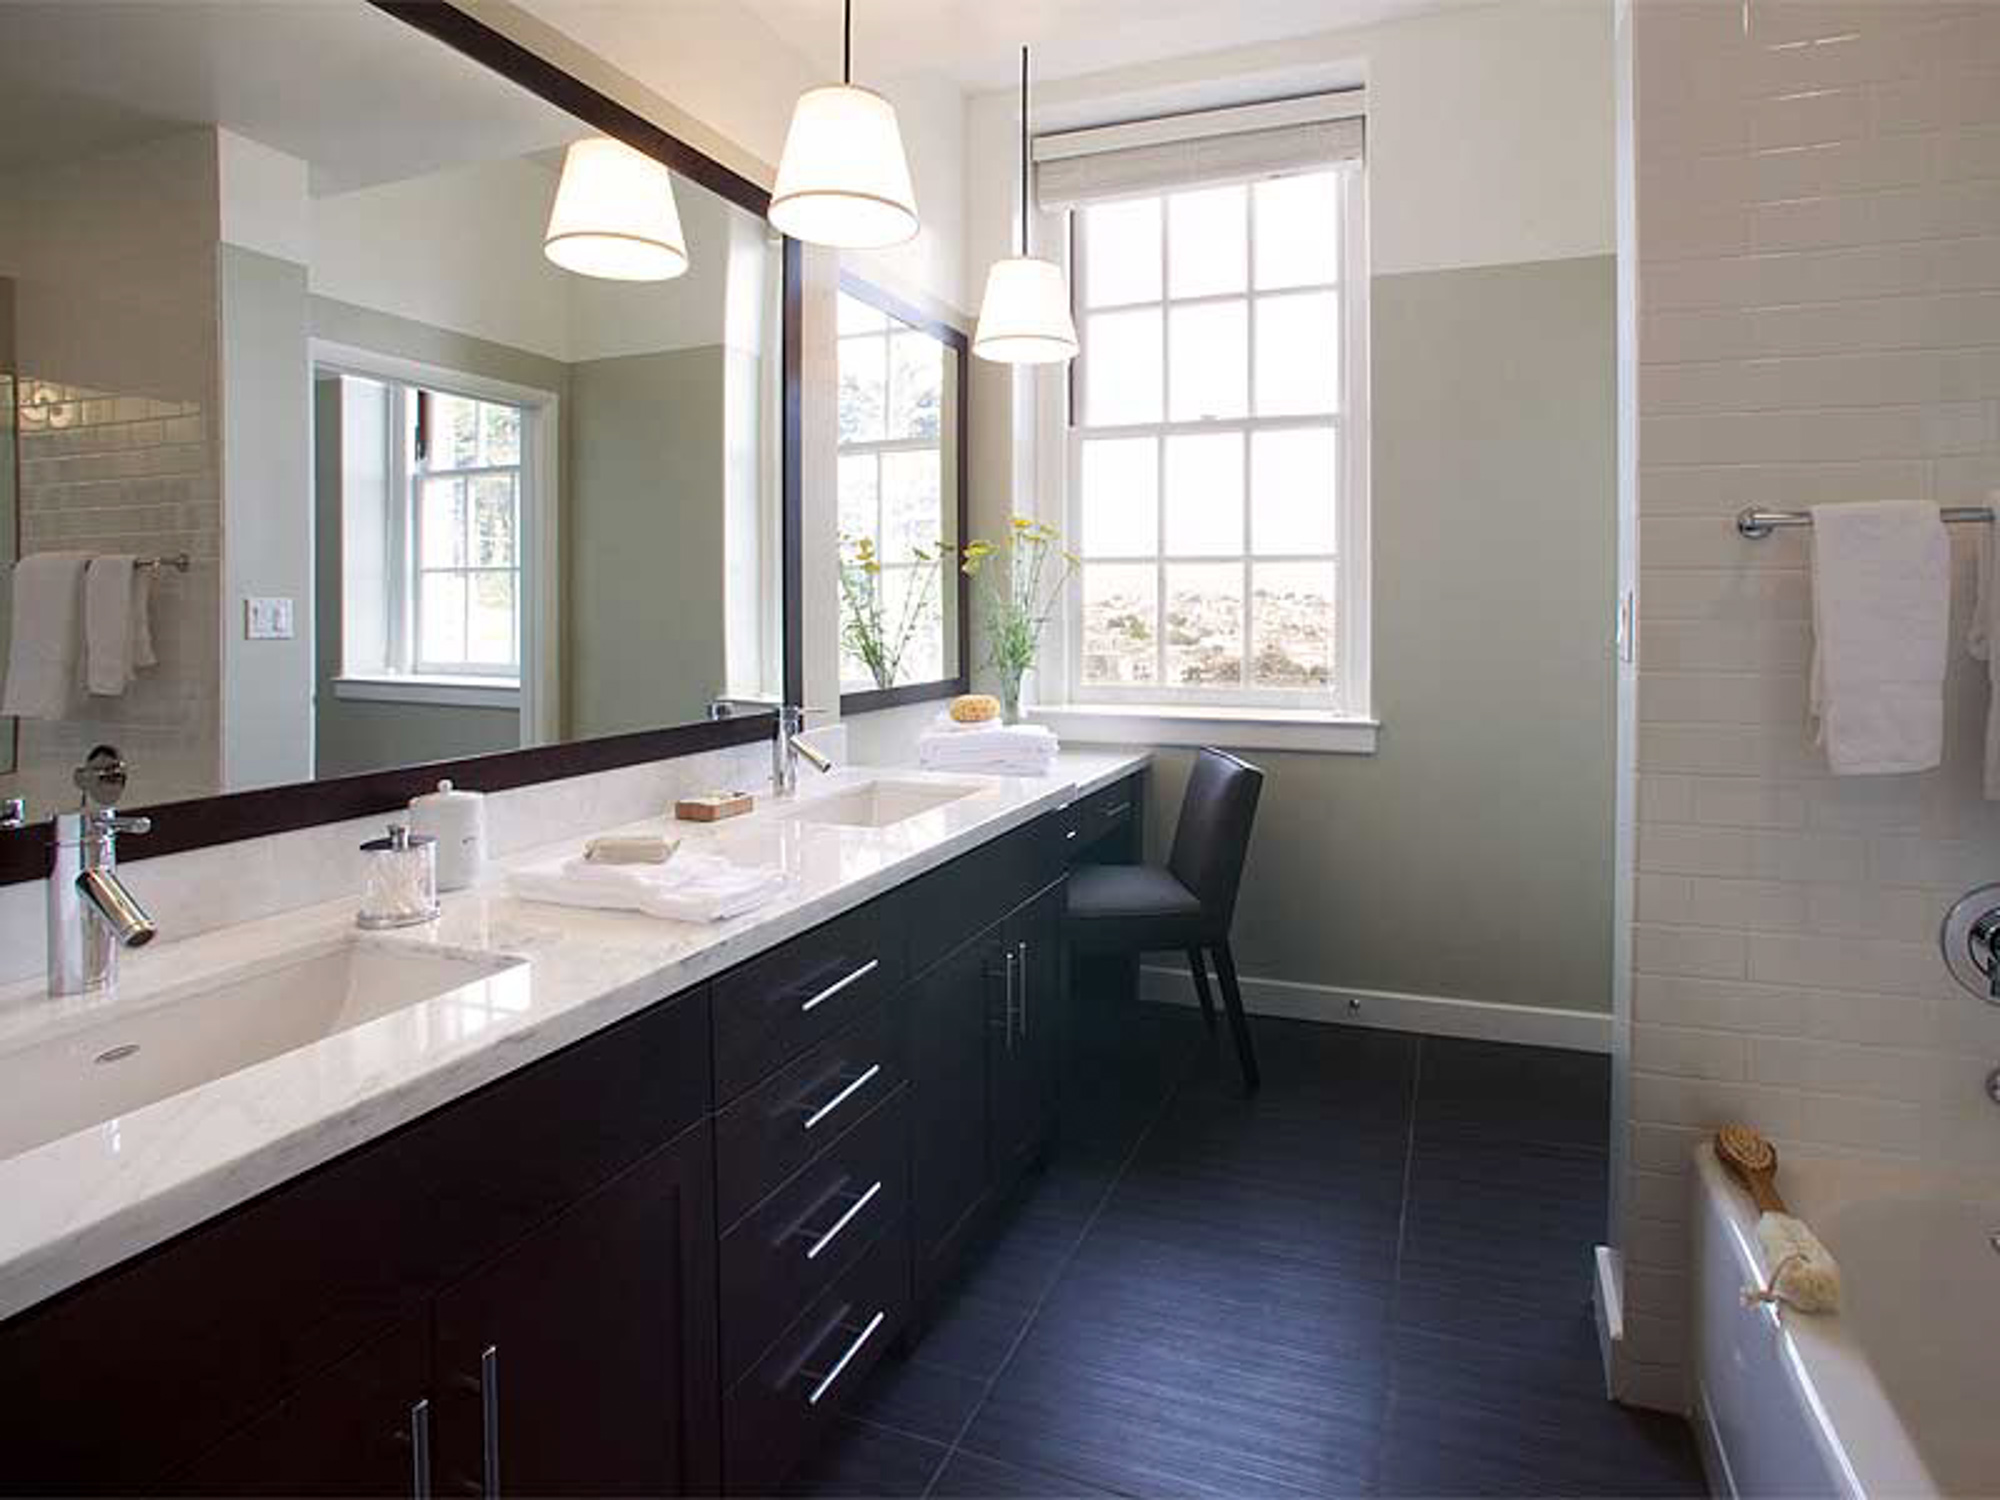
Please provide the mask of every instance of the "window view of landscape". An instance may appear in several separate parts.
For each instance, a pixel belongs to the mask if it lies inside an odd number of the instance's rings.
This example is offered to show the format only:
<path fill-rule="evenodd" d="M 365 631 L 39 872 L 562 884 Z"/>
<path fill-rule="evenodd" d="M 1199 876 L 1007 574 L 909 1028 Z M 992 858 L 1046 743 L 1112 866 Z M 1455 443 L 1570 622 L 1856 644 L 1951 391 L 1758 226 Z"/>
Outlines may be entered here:
<path fill-rule="evenodd" d="M 1080 212 L 1079 279 L 1084 301 L 1075 447 L 1075 498 L 1081 554 L 1079 685 L 1083 690 L 1165 689 L 1192 697 L 1252 692 L 1328 699 L 1336 686 L 1340 383 L 1340 196 L 1336 171 L 1090 205 Z"/>

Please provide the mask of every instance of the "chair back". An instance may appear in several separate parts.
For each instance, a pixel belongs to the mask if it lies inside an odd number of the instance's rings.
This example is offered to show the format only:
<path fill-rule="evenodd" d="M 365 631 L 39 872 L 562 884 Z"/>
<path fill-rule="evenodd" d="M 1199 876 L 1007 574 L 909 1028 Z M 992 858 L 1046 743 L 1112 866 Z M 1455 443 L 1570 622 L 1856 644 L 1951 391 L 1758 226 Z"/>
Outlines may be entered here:
<path fill-rule="evenodd" d="M 1170 872 L 1202 901 L 1204 923 L 1218 939 L 1227 938 L 1263 780 L 1263 771 L 1234 756 L 1208 747 L 1199 750 L 1186 788 L 1169 861 Z"/>

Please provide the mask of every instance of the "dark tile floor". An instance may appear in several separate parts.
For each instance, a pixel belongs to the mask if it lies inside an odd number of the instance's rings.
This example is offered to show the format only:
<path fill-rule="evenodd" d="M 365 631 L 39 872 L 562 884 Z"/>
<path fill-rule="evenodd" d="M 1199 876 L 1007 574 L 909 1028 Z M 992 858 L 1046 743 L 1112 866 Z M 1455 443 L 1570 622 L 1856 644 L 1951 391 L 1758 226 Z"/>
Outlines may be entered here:
<path fill-rule="evenodd" d="M 883 1366 L 844 1417 L 835 1439 L 793 1482 L 799 1494 L 868 1496 L 1703 1494 L 1692 1436 L 1680 1421 L 1627 1411 L 1603 1400 L 1589 1301 L 1589 1247 L 1603 1236 L 1609 1072 L 1602 1057 L 1266 1020 L 1254 1022 L 1266 1082 L 1254 1100 L 1242 1097 L 1229 1049 L 1208 1039 L 1192 1010 L 1137 1004 L 1096 1007 L 1078 1021 L 1060 1150 L 972 1260 L 911 1358 Z"/>

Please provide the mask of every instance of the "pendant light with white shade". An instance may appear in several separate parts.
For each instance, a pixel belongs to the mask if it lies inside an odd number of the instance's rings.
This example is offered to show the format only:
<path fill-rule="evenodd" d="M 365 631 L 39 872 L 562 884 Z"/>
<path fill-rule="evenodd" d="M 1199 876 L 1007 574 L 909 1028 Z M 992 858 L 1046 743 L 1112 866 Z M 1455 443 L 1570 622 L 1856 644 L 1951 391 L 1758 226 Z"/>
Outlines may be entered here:
<path fill-rule="evenodd" d="M 995 262 L 989 271 L 971 352 L 988 360 L 1013 364 L 1059 363 L 1073 358 L 1079 350 L 1063 269 L 1053 262 L 1032 257 L 1029 252 L 1029 224 L 1033 209 L 1029 186 L 1028 47 L 1021 50 L 1021 194 L 1020 255 Z"/>
<path fill-rule="evenodd" d="M 663 281 L 683 275 L 690 263 L 669 172 L 664 164 L 620 141 L 603 136 L 577 140 L 568 147 L 545 235 L 544 253 L 554 264 L 581 275 L 621 281 Z"/>
<path fill-rule="evenodd" d="M 920 221 L 895 109 L 881 94 L 852 84 L 852 0 L 844 0 L 842 83 L 807 90 L 797 101 L 782 152 L 768 216 L 771 224 L 787 236 L 811 243 L 850 249 L 881 248 L 906 242 L 918 233 Z"/>

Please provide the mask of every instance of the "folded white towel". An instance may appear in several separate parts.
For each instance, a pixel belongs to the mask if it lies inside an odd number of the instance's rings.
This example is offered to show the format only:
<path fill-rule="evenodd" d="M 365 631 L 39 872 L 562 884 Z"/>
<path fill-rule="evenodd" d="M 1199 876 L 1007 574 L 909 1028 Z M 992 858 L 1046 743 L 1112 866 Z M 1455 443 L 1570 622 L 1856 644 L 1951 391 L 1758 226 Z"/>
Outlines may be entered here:
<path fill-rule="evenodd" d="M 1813 580 L 1815 640 L 1810 705 L 1817 737 L 1835 774 L 1895 774 L 1927 770 L 1941 763 L 1943 745 L 1943 682 L 1948 648 L 1950 544 L 1935 504 L 1892 501 L 1813 507 Z"/>
<path fill-rule="evenodd" d="M 509 878 L 514 893 L 524 899 L 574 907 L 636 911 L 653 917 L 690 922 L 719 922 L 755 909 L 783 891 L 789 883 L 782 871 L 740 866 L 718 855 L 689 852 L 684 846 L 669 862 L 659 865 L 616 865 L 591 862 L 579 854 L 512 871 Z"/>
<path fill-rule="evenodd" d="M 42 552 L 22 557 L 14 566 L 11 627 L 4 694 L 0 694 L 0 714 L 46 720 L 64 719 L 77 708 L 81 688 L 84 582 L 89 555 L 81 552 Z"/>
<path fill-rule="evenodd" d="M 919 764 L 927 769 L 963 771 L 1003 775 L 1041 775 L 1048 770 L 1060 746 L 1057 736 L 1044 726 L 1027 724 L 1007 725 L 990 722 L 966 725 L 954 722 L 943 714 L 918 737 Z"/>
<path fill-rule="evenodd" d="M 150 630 L 144 623 L 148 602 L 140 593 L 148 570 L 138 569 L 136 556 L 115 554 L 92 558 L 86 574 L 84 612 L 87 691 L 96 696 L 121 696 L 140 667 L 152 664 Z M 142 648 L 148 660 L 139 660 Z"/>
<path fill-rule="evenodd" d="M 2000 565 L 2000 539 L 1995 539 L 1989 526 L 1979 528 L 1978 593 L 1967 634 L 1967 646 L 1972 656 L 1987 663 L 1989 686 L 1989 703 L 1986 723 L 1983 778 L 1984 795 L 1987 800 L 2000 800 L 2000 651 L 1994 648 L 2000 641 L 2000 578 L 1996 578 L 1996 565 Z M 1992 495 L 1992 503 L 2000 508 L 2000 490 Z"/>

